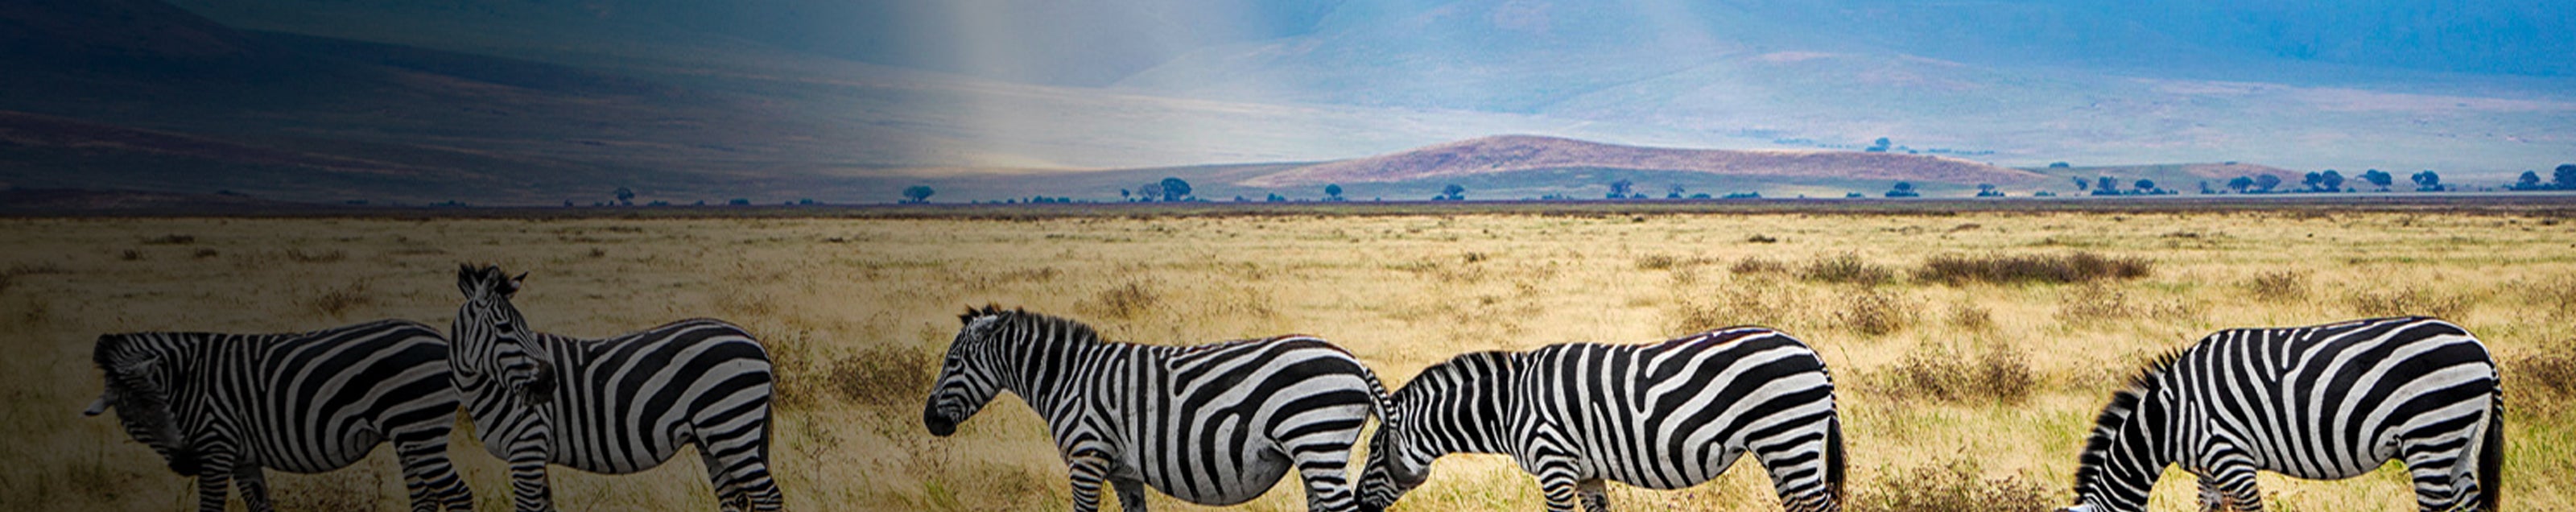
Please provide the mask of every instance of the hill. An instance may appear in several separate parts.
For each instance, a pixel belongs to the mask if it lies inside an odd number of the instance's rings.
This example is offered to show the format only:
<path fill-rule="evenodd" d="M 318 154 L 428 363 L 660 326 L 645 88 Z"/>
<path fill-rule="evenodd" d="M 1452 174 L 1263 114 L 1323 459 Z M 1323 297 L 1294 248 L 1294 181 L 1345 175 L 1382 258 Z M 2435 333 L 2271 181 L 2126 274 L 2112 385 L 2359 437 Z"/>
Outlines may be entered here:
<path fill-rule="evenodd" d="M 1282 187 L 1336 183 L 1382 183 L 1448 179 L 1471 175 L 1566 169 L 1598 169 L 1644 171 L 1684 171 L 1744 177 L 1756 177 L 1937 182 L 1959 184 L 2021 184 L 2044 180 L 2045 175 L 1951 158 L 1878 152 L 1765 150 L 1759 151 L 1653 148 L 1608 144 L 1554 137 L 1515 135 L 1478 138 L 1377 156 L 1309 165 L 1242 181 L 1244 185 Z"/>

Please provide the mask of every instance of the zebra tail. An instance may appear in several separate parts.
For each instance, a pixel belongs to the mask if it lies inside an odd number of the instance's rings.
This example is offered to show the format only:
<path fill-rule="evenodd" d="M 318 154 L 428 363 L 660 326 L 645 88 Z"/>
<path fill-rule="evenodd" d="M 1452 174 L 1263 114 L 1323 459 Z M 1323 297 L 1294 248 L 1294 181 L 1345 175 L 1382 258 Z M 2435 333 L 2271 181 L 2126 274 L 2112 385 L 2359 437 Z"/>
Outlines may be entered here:
<path fill-rule="evenodd" d="M 1380 421 L 1380 429 L 1388 428 L 1392 425 L 1400 422 L 1400 415 L 1392 401 L 1391 394 L 1372 371 L 1364 365 L 1359 365 L 1359 373 L 1368 385 L 1372 394 L 1377 415 Z"/>
<path fill-rule="evenodd" d="M 1829 420 L 1826 451 L 1827 493 L 1832 502 L 1837 505 L 1846 505 L 1844 492 L 1846 476 L 1846 461 L 1843 434 L 1838 414 Z"/>
<path fill-rule="evenodd" d="M 2499 511 L 2498 504 L 2500 500 L 2504 451 L 2504 418 L 2501 392 L 2499 389 L 2492 403 L 2486 431 L 2479 452 L 2476 480 L 2480 490 L 2480 510 L 2487 512 Z"/>

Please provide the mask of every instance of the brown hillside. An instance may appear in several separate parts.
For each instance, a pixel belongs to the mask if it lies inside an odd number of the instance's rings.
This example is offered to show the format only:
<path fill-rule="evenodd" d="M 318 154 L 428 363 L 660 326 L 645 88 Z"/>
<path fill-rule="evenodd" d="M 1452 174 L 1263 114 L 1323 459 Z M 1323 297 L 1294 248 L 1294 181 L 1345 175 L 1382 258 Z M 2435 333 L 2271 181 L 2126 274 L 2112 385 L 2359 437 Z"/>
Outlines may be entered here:
<path fill-rule="evenodd" d="M 1242 181 L 1244 186 L 1273 187 L 1342 183 L 1400 182 L 1489 173 L 1572 168 L 1598 168 L 1701 172 L 1730 175 L 1921 181 L 1932 182 L 2013 184 L 2052 179 L 2043 174 L 1944 157 L 1846 151 L 1704 150 L 1634 147 L 1541 136 L 1511 135 L 1478 138 L 1385 155 L 1309 165 Z"/>

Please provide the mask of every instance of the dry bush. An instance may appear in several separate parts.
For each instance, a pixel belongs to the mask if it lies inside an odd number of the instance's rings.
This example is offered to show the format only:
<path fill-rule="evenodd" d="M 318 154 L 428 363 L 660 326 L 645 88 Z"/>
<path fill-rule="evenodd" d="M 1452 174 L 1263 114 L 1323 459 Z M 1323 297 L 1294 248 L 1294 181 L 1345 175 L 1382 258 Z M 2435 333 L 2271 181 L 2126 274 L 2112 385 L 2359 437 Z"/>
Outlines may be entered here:
<path fill-rule="evenodd" d="M 1740 325 L 1761 325 L 1788 329 L 1787 322 L 1797 318 L 1802 305 L 1800 292 L 1794 287 L 1775 279 L 1738 279 L 1704 297 L 1685 297 L 1679 300 L 1670 322 L 1672 333 L 1693 333 Z"/>
<path fill-rule="evenodd" d="M 1906 328 L 1916 321 L 1915 304 L 1896 293 L 1869 288 L 1856 288 L 1843 294 L 1842 308 L 1835 312 L 1834 318 L 1838 325 L 1857 333 L 1873 336 L 1889 334 Z"/>
<path fill-rule="evenodd" d="M 371 464 L 363 463 L 353 467 L 287 482 L 272 481 L 273 508 L 280 510 L 321 510 L 344 511 L 378 510 L 386 477 Z"/>
<path fill-rule="evenodd" d="M 2309 294 L 2309 272 L 2297 270 L 2281 270 L 2261 273 L 2244 284 L 2245 288 L 2250 295 L 2258 299 L 2277 302 L 2298 301 L 2306 299 Z"/>
<path fill-rule="evenodd" d="M 1124 284 L 1098 292 L 1092 299 L 1077 303 L 1077 309 L 1090 316 L 1121 319 L 1134 319 L 1149 312 L 1160 303 L 1161 295 L 1153 286 L 1142 281 L 1130 281 Z"/>
<path fill-rule="evenodd" d="M 2389 291 L 2353 290 L 2347 298 L 2347 302 L 2355 312 L 2362 315 L 2380 317 L 2418 315 L 2442 318 L 2456 318 L 2470 306 L 2468 295 L 2440 294 L 2409 286 Z"/>
<path fill-rule="evenodd" d="M 0 271 L 0 292 L 4 292 L 12 286 L 17 278 L 30 275 L 57 274 L 67 273 L 59 266 L 51 263 L 31 264 L 16 264 L 4 271 Z"/>
<path fill-rule="evenodd" d="M 1638 259 L 1636 263 L 1637 268 L 1644 270 L 1663 270 L 1673 268 L 1678 260 L 1672 256 L 1666 255 L 1649 255 Z"/>
<path fill-rule="evenodd" d="M 2137 257 L 2106 257 L 2086 250 L 2063 255 L 1987 255 L 1983 256 L 1937 255 L 1928 260 L 1915 274 L 1916 279 L 1955 285 L 1968 282 L 2003 283 L 2037 282 L 2056 283 L 2072 283 L 2119 279 L 2134 279 L 2149 276 L 2154 265 L 2153 260 Z"/>
<path fill-rule="evenodd" d="M 2525 305 L 2537 310 L 2550 314 L 2559 319 L 2576 319 L 2576 276 L 2559 276 L 2544 280 L 2522 280 L 2515 283 L 2515 288 L 2521 290 Z"/>
<path fill-rule="evenodd" d="M 833 394 L 850 403 L 876 407 L 886 407 L 918 403 L 926 397 L 940 368 L 938 358 L 924 351 L 871 345 L 851 354 L 833 359 L 824 376 Z"/>
<path fill-rule="evenodd" d="M 1883 472 L 1872 486 L 1852 495 L 1849 510 L 1856 512 L 1915 512 L 1992 511 L 2011 512 L 2052 510 L 2055 506 L 2046 486 L 2014 477 L 1987 480 L 1974 462 L 1960 459 L 1933 466 L 1918 466 L 1907 470 Z"/>
<path fill-rule="evenodd" d="M 1773 274 L 1787 275 L 1791 272 L 1790 266 L 1782 262 L 1755 256 L 1748 256 L 1734 263 L 1730 268 L 1731 273 L 1738 275 Z"/>
<path fill-rule="evenodd" d="M 326 317 L 336 318 L 351 310 L 372 304 L 373 299 L 367 282 L 357 281 L 338 287 L 328 288 L 313 297 L 302 302 L 304 306 Z"/>
<path fill-rule="evenodd" d="M 2034 392 L 2039 381 L 2025 353 L 2009 346 L 1989 347 L 1973 360 L 1960 357 L 1945 350 L 1911 352 L 1902 360 L 1883 372 L 1873 384 L 1878 392 L 1897 399 L 1926 400 L 1958 403 L 1988 401 L 2006 404 L 2018 404 L 2026 401 Z"/>
<path fill-rule="evenodd" d="M 194 251 L 191 256 L 195 259 L 207 259 L 216 257 L 220 255 L 219 251 L 209 248 L 201 248 Z"/>
<path fill-rule="evenodd" d="M 145 258 L 141 251 L 134 249 L 127 249 L 119 252 L 119 259 L 123 261 L 139 261 Z"/>
<path fill-rule="evenodd" d="M 300 263 L 327 263 L 340 261 L 346 259 L 347 254 L 339 249 L 308 251 L 298 248 L 289 248 L 282 253 L 287 259 Z"/>
<path fill-rule="evenodd" d="M 2056 315 L 2059 322 L 2072 325 L 2088 325 L 2102 322 L 2129 318 L 2137 315 L 2139 311 L 2130 301 L 2126 292 L 2115 288 L 2095 285 L 2072 288 L 2064 292 Z"/>
<path fill-rule="evenodd" d="M 1892 282 L 1896 276 L 1895 272 L 1883 266 L 1868 262 L 1855 253 L 1843 253 L 1814 260 L 1799 272 L 1799 277 L 1804 280 L 1833 283 L 1849 283 L 1874 286 Z"/>
<path fill-rule="evenodd" d="M 1777 243 L 1781 239 L 1757 233 L 1749 236 L 1746 241 L 1750 243 Z"/>
<path fill-rule="evenodd" d="M 1953 326 L 1972 331 L 1982 331 L 1991 330 L 1995 325 L 1991 310 L 1986 308 L 1970 304 L 1963 303 L 1954 306 L 1949 317 L 1949 323 Z"/>
<path fill-rule="evenodd" d="M 2538 390 L 2531 395 L 2556 399 L 2576 398 L 2576 340 L 2565 340 L 2555 343 L 2549 343 L 2540 351 L 2505 361 L 2503 379 L 2516 390 Z"/>
<path fill-rule="evenodd" d="M 190 244 L 196 241 L 195 237 L 191 235 L 175 234 L 167 234 L 162 236 L 145 239 L 142 243 L 146 245 L 181 245 Z"/>

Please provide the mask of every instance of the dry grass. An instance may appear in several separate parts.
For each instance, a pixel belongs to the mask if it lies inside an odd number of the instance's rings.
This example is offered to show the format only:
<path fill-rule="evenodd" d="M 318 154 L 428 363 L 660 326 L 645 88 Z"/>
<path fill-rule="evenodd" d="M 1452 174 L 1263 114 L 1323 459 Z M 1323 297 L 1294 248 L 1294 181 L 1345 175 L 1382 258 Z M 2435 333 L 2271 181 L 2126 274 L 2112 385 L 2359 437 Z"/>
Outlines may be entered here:
<path fill-rule="evenodd" d="M 2347 303 L 2353 312 L 2361 316 L 2376 317 L 2419 315 L 2446 318 L 2457 317 L 2469 307 L 2471 298 L 2466 295 L 2428 290 L 2411 286 L 2402 286 L 2395 289 L 2361 289 L 2351 291 L 2347 297 Z"/>
<path fill-rule="evenodd" d="M 372 304 L 375 298 L 365 281 L 356 281 L 337 286 L 328 287 L 303 302 L 308 309 L 328 318 L 338 319 L 351 310 Z"/>
<path fill-rule="evenodd" d="M 1948 254 L 1932 256 L 1914 275 L 1918 280 L 1954 284 L 1973 282 L 1996 283 L 2022 283 L 2026 282 L 2065 283 L 2136 279 L 2148 276 L 2154 267 L 2153 260 L 2136 257 L 2107 257 L 2085 250 L 2062 255 L 1995 255 L 1971 256 Z"/>
<path fill-rule="evenodd" d="M 452 274 L 457 262 L 490 262 L 533 273 L 517 304 L 540 330 L 580 336 L 612 335 L 686 317 L 711 316 L 741 323 L 768 344 L 777 376 L 776 469 L 792 510 L 1062 511 L 1070 500 L 1047 426 L 1016 397 L 1002 397 L 947 439 L 924 433 L 917 410 L 963 306 L 991 303 L 1080 318 L 1114 339 L 1168 345 L 1294 333 L 1319 335 L 1350 349 L 1393 387 L 1455 353 L 1580 341 L 1641 343 L 1731 324 L 1769 324 L 1815 346 L 1842 383 L 1854 510 L 1981 510 L 2019 507 L 2029 495 L 2062 505 L 2085 431 L 2104 398 L 2142 360 L 2222 327 L 2313 324 L 2362 316 L 2350 298 L 2367 295 L 2413 305 L 2467 297 L 2449 318 L 2480 334 L 2503 363 L 2508 391 L 2508 476 L 2517 510 L 2576 510 L 2576 397 L 2554 383 L 2576 382 L 2576 326 L 2566 298 L 2576 295 L 2576 223 L 2542 227 L 2527 219 L 2435 213 L 1968 213 L 1937 216 L 1808 214 L 1600 216 L 1477 215 L 943 220 L 733 219 L 370 220 L 366 219 L 0 219 L 13 250 L 0 260 L 0 335 L 15 344 L 0 370 L 0 434 L 0 510 L 180 510 L 194 490 L 105 419 L 74 415 L 99 389 L 88 346 L 100 332 L 169 329 L 278 333 L 394 316 L 444 327 L 460 300 Z M 2067 284 L 1955 285 L 1908 277 L 1933 254 L 2021 254 L 2081 250 L 2155 261 L 2150 275 Z M 695 456 L 684 453 L 667 466 L 627 476 L 556 472 L 558 501 L 568 510 L 704 510 L 712 500 Z M 1393 512 L 1540 509 L 1532 479 L 1505 457 L 1455 456 Z M 2322 482 L 2264 477 L 2278 510 L 2411 510 L 2404 473 L 2385 468 L 2360 479 Z M 1778 511 L 1768 480 L 1748 459 L 1712 483 L 1677 492 L 1610 486 L 1622 509 Z M 470 440 L 450 450 L 487 511 L 508 509 L 505 468 Z M 1246 505 L 1207 508 L 1152 495 L 1154 510 L 1284 512 L 1306 509 L 1293 479 Z M 2268 300 L 2247 282 L 2295 268 L 2308 300 Z M 2158 485 L 2152 512 L 2193 510 L 2192 483 L 2177 472 Z M 2228 225 L 2219 242 L 2172 245 L 2175 226 Z M 382 481 L 363 510 L 401 507 L 399 481 Z M 315 300 L 353 286 L 335 317 Z M 195 237 L 189 245 L 138 244 L 174 232 Z M 342 509 L 333 492 L 312 492 L 317 509 Z M 391 456 L 380 451 L 367 462 L 393 479 Z M 1777 237 L 1774 243 L 1746 243 L 1749 232 Z M 143 261 L 115 260 L 132 247 Z"/>
<path fill-rule="evenodd" d="M 2250 296 L 2259 300 L 2278 302 L 2300 301 L 2306 299 L 2310 294 L 2309 273 L 2305 271 L 2293 270 L 2264 271 L 2246 282 L 2243 286 Z"/>

